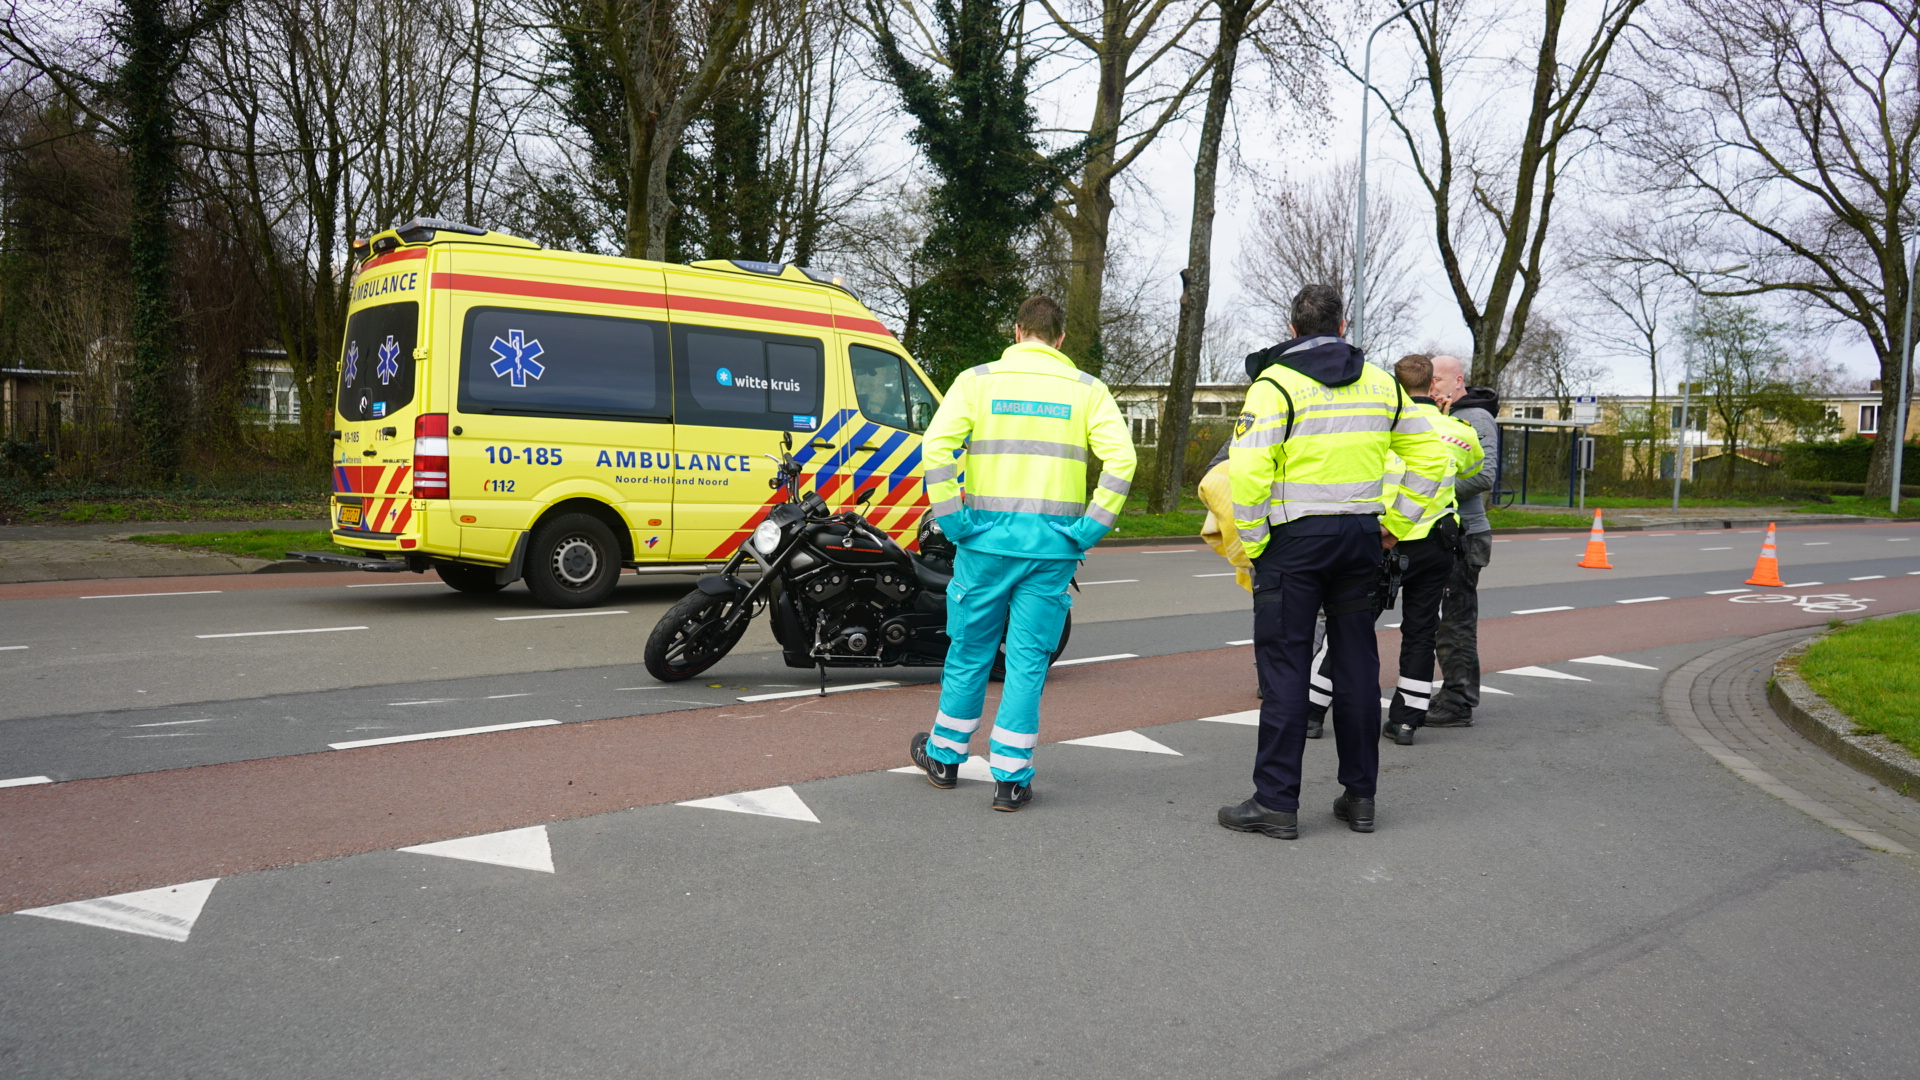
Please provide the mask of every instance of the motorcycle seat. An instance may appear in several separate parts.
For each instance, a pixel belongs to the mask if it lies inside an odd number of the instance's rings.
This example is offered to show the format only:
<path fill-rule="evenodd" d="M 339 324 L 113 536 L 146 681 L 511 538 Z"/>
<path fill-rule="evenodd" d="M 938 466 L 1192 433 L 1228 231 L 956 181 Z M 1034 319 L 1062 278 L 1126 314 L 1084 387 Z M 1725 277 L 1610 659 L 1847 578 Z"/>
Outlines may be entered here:
<path fill-rule="evenodd" d="M 946 592 L 952 580 L 952 574 L 939 570 L 916 552 L 911 557 L 917 576 L 924 587 L 942 593 Z"/>

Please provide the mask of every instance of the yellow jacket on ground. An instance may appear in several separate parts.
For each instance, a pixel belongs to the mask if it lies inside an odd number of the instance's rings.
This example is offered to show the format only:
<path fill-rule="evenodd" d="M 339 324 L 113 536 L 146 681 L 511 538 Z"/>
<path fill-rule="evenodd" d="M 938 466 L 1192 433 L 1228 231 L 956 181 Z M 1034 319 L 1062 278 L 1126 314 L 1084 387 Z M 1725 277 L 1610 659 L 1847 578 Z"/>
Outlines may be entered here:
<path fill-rule="evenodd" d="M 997 554 L 1028 558 L 1077 558 L 1118 521 L 1137 462 L 1127 423 L 1103 382 L 1078 370 L 1064 354 L 1035 341 L 1010 346 L 999 360 L 962 372 L 947 393 L 924 437 L 925 482 L 932 510 L 950 537 L 961 546 Z M 1089 453 L 1099 458 L 1102 469 L 1090 500 L 1086 495 Z"/>
<path fill-rule="evenodd" d="M 1364 362 L 1363 355 L 1339 337 L 1322 336 L 1283 343 L 1265 354 L 1270 361 L 1250 388 L 1230 451 L 1233 511 L 1239 538 L 1249 557 L 1256 558 L 1265 550 L 1273 529 L 1305 516 L 1381 515 L 1388 451 L 1398 454 L 1405 464 L 1399 487 L 1425 498 L 1438 494 L 1452 457 L 1433 425 L 1389 374 Z M 1398 506 L 1383 506 L 1390 532 L 1411 524 Z"/>

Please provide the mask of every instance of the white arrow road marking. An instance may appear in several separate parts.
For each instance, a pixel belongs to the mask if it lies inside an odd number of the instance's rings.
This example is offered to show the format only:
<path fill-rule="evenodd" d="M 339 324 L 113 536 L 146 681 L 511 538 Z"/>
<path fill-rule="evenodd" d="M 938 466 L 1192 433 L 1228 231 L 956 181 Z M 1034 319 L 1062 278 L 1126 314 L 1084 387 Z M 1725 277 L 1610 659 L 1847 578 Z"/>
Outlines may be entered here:
<path fill-rule="evenodd" d="M 19 910 L 17 914 L 78 923 L 179 942 L 187 941 L 211 892 L 220 879 L 216 878 L 46 907 Z"/>
<path fill-rule="evenodd" d="M 554 873 L 549 837 L 545 825 L 536 826 L 401 848 L 403 851 L 551 873 Z"/>
<path fill-rule="evenodd" d="M 991 782 L 993 779 L 987 758 L 977 755 L 971 755 L 968 760 L 960 765 L 958 775 L 960 779 Z M 895 773 L 925 774 L 918 766 L 910 765 L 903 767 L 886 770 Z"/>
<path fill-rule="evenodd" d="M 1181 756 L 1178 752 L 1132 730 L 1063 741 L 1063 745 L 1074 745 Z"/>
<path fill-rule="evenodd" d="M 1483 693 L 1490 693 L 1503 696 L 1513 696 L 1511 692 L 1506 691 L 1483 684 L 1480 688 Z"/>
<path fill-rule="evenodd" d="M 1592 681 L 1583 677 L 1558 672 L 1536 666 L 1528 666 L 1512 669 L 1508 669 L 1497 672 L 1498 674 L 1515 675 L 1574 681 Z"/>
<path fill-rule="evenodd" d="M 739 793 L 711 798 L 682 802 L 676 805 L 698 808 L 705 808 L 819 823 L 819 819 L 789 785 Z"/>
<path fill-rule="evenodd" d="M 1197 718 L 1201 722 L 1209 722 L 1251 726 L 1259 725 L 1260 710 L 1255 709 L 1239 712 L 1207 717 Z"/>
<path fill-rule="evenodd" d="M 1570 662 L 1602 666 L 1607 666 L 1646 670 L 1660 670 L 1656 667 L 1623 660 L 1604 655 L 1596 655 L 1587 657 L 1573 658 Z"/>

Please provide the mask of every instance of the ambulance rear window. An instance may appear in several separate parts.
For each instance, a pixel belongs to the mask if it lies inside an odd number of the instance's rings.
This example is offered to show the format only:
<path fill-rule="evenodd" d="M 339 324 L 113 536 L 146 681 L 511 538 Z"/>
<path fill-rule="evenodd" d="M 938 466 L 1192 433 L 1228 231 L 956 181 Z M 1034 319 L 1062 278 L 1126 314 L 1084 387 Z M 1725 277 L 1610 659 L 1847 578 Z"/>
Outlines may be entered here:
<path fill-rule="evenodd" d="M 411 403 L 415 392 L 415 363 L 413 355 L 418 335 L 419 303 L 406 301 L 364 308 L 352 315 L 348 322 L 342 356 L 338 414 L 341 421 L 370 421 L 392 416 Z"/>
<path fill-rule="evenodd" d="M 465 321 L 459 403 L 462 412 L 665 420 L 671 415 L 664 323 L 596 315 L 482 307 L 470 310 Z"/>
<path fill-rule="evenodd" d="M 676 419 L 678 423 L 727 427 L 811 431 L 819 427 L 823 377 L 823 350 L 817 339 L 699 327 L 676 328 L 677 366 Z"/>

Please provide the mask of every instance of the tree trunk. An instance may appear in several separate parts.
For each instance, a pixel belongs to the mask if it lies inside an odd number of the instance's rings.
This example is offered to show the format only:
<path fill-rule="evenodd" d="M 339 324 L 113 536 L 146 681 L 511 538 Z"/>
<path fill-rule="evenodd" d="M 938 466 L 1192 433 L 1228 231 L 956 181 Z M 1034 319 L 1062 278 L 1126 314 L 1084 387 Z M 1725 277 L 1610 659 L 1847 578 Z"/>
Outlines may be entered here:
<path fill-rule="evenodd" d="M 1885 324 L 1888 329 L 1886 337 L 1890 346 L 1880 358 L 1881 392 L 1880 421 L 1869 459 L 1864 496 L 1890 498 L 1893 484 L 1899 481 L 1892 474 L 1896 430 L 1910 442 L 1913 432 L 1904 430 L 1906 403 L 1900 399 L 1902 364 L 1912 360 L 1902 355 L 1907 346 L 1904 336 L 1907 290 L 1912 287 L 1904 244 L 1895 238 L 1888 246 L 1899 250 L 1888 253 L 1897 256 L 1885 270 L 1887 286 L 1884 290 L 1887 306 Z M 1889 230 L 1889 237 L 1897 237 L 1897 230 Z"/>
<path fill-rule="evenodd" d="M 1172 369 L 1159 423 L 1155 482 L 1150 494 L 1149 511 L 1161 514 L 1177 510 L 1184 483 L 1185 454 L 1210 294 L 1211 254 L 1219 152 L 1239 48 L 1254 0 L 1220 0 L 1220 32 L 1195 165 L 1188 269 L 1182 272 L 1182 290 Z"/>
<path fill-rule="evenodd" d="M 173 397 L 177 357 L 175 320 L 172 301 L 173 249 L 170 228 L 170 205 L 175 181 L 174 122 L 169 92 L 176 65 L 173 32 L 165 21 L 166 5 L 160 0 L 125 0 L 123 41 L 128 53 L 121 74 L 127 113 L 126 133 L 132 193 L 129 243 L 130 271 L 133 287 L 131 390 L 132 418 L 138 440 L 141 471 L 151 479 L 171 478 L 178 465 L 178 412 Z"/>

